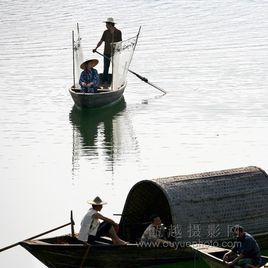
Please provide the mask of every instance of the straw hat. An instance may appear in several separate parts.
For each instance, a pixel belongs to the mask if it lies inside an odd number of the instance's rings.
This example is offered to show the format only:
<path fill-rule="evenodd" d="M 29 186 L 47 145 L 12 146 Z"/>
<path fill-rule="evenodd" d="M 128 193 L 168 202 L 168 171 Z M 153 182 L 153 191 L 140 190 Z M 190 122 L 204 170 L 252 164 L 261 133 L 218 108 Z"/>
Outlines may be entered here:
<path fill-rule="evenodd" d="M 96 196 L 94 200 L 90 200 L 86 202 L 89 204 L 96 205 L 103 205 L 107 204 L 107 202 L 103 202 L 100 197 Z"/>
<path fill-rule="evenodd" d="M 96 59 L 89 59 L 91 60 L 87 60 L 83 62 L 80 66 L 80 68 L 85 70 L 88 64 L 89 63 L 90 63 L 92 68 L 96 66 L 97 65 L 99 61 Z"/>
<path fill-rule="evenodd" d="M 106 22 L 105 20 L 104 23 L 114 23 L 115 24 L 116 23 L 112 17 L 108 17 L 110 18 L 107 18 Z"/>

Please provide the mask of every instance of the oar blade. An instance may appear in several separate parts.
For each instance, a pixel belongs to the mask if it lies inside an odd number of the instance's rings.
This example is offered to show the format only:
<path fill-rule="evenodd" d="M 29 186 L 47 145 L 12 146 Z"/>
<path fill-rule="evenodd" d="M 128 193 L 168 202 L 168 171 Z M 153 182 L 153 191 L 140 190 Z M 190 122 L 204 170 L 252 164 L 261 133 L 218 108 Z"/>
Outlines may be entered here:
<path fill-rule="evenodd" d="M 157 86 L 151 82 L 148 81 L 147 83 L 159 90 L 165 94 L 167 93 L 165 90 Z"/>
<path fill-rule="evenodd" d="M 133 71 L 129 69 L 128 71 L 135 75 L 144 82 L 147 83 L 152 86 L 159 90 L 165 94 L 167 93 L 165 90 L 157 86 L 151 82 L 150 81 L 149 82 L 147 78 L 140 75 Z"/>

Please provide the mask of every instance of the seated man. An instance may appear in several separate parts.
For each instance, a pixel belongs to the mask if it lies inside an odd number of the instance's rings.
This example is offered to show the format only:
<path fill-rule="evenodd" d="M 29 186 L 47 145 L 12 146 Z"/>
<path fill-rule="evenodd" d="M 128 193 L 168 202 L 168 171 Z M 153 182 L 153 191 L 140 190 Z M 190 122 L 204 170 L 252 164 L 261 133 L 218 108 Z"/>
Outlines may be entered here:
<path fill-rule="evenodd" d="M 162 223 L 160 217 L 156 214 L 155 214 L 151 216 L 151 223 L 146 229 L 143 234 L 141 238 L 141 242 L 145 242 L 147 245 L 149 241 L 150 242 L 152 243 L 152 246 L 157 246 L 161 245 L 174 246 L 173 243 L 164 239 L 164 232 Z"/>
<path fill-rule="evenodd" d="M 98 196 L 92 201 L 88 201 L 92 206 L 84 217 L 81 223 L 81 227 L 79 232 L 78 239 L 81 241 L 91 243 L 98 239 L 99 237 L 103 236 L 107 236 L 111 237 L 113 244 L 120 245 L 126 245 L 127 243 L 118 237 L 115 230 L 119 229 L 118 228 L 118 224 L 113 221 L 113 220 L 108 218 L 104 216 L 99 213 L 105 203 Z M 100 224 L 100 219 L 102 221 Z"/>
<path fill-rule="evenodd" d="M 82 74 L 81 72 L 79 83 L 81 87 L 81 90 L 86 93 L 97 93 L 97 89 L 99 85 L 100 79 L 99 80 L 99 75 L 96 69 L 92 68 L 94 67 L 98 64 L 98 60 L 96 59 L 92 59 L 84 62 L 80 65 L 80 68 L 83 69 Z"/>
<path fill-rule="evenodd" d="M 259 265 L 261 261 L 260 253 L 260 249 L 257 242 L 256 241 L 252 236 L 244 231 L 243 227 L 237 225 L 232 228 L 232 230 L 236 236 L 237 240 L 232 250 L 224 255 L 223 259 L 229 266 L 230 267 L 235 267 L 235 265 L 240 267 L 247 268 L 254 268 L 259 267 Z M 234 254 L 235 252 L 235 256 L 233 260 L 233 258 Z"/>

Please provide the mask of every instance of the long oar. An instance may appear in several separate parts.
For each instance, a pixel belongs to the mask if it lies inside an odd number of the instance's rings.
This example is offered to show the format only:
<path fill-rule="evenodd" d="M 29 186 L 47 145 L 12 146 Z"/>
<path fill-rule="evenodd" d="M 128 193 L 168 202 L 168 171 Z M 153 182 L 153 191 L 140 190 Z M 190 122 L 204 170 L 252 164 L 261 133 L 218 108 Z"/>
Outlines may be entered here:
<path fill-rule="evenodd" d="M 165 94 L 167 93 L 166 91 L 157 86 L 150 82 L 149 82 L 147 78 L 140 75 L 129 69 L 128 70 L 128 71 L 135 75 L 140 79 L 146 83 L 147 83 L 152 86 L 159 90 Z"/>
<path fill-rule="evenodd" d="M 150 85 L 159 90 L 165 94 L 168 93 L 165 90 L 157 86 L 150 82 L 149 82 L 147 78 L 140 75 L 133 71 L 129 69 L 128 70 L 128 71 L 135 75 L 140 79 L 146 83 Z M 98 54 L 110 60 L 110 58 L 97 51 L 94 51 Z"/>
<path fill-rule="evenodd" d="M 1 252 L 16 246 L 20 244 L 22 242 L 27 240 L 31 240 L 41 236 L 57 230 L 72 224 L 72 222 L 70 222 L 68 223 L 63 225 L 50 230 L 40 234 L 34 236 L 26 239 L 22 241 L 16 243 L 8 246 L 1 249 L 0 248 L 0 252 Z"/>

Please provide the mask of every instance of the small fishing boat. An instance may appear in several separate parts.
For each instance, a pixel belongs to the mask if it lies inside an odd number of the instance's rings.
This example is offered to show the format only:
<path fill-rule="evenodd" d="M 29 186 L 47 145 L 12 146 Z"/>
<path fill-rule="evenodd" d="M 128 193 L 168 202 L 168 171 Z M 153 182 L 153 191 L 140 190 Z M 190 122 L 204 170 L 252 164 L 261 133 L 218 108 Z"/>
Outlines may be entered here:
<path fill-rule="evenodd" d="M 78 240 L 70 235 L 66 235 L 45 239 L 24 241 L 19 244 L 23 247 L 49 268 L 76 268 L 81 267 L 85 268 L 102 267 L 116 268 L 147 267 L 153 265 L 157 265 L 165 263 L 173 263 L 189 258 L 192 254 L 189 249 L 181 248 L 175 249 L 167 247 L 147 247 L 137 244 L 117 245 L 113 245 L 109 239 L 102 238 L 91 245 L 87 245 Z"/>
<path fill-rule="evenodd" d="M 224 254 L 225 254 L 230 251 L 230 250 L 219 247 L 211 246 L 203 244 L 195 244 L 190 246 L 208 265 L 211 268 L 225 268 L 229 267 L 223 260 L 223 258 Z M 257 266 L 260 267 L 268 267 L 268 257 L 266 256 L 262 256 L 262 266 Z"/>
<path fill-rule="evenodd" d="M 102 74 L 100 74 L 100 83 L 96 93 L 86 93 L 81 90 L 79 83 L 79 79 L 81 71 L 80 66 L 84 59 L 78 23 L 76 32 L 73 31 L 73 84 L 71 88 L 69 88 L 69 92 L 72 97 L 75 104 L 79 109 L 86 108 L 97 108 L 105 106 L 111 105 L 119 101 L 122 97 L 127 84 L 127 77 L 128 69 L 130 65 L 138 39 L 139 33 L 134 37 L 120 42 L 112 43 L 113 50 L 114 52 L 111 58 L 112 74 L 109 74 L 109 79 L 108 83 L 102 84 Z"/>
<path fill-rule="evenodd" d="M 123 85 L 123 86 L 114 91 L 112 90 L 104 90 L 100 89 L 99 88 L 98 93 L 85 93 L 73 88 L 73 87 L 69 89 L 69 91 L 72 97 L 77 108 L 97 108 L 114 104 L 118 102 L 122 99 L 126 84 Z"/>

